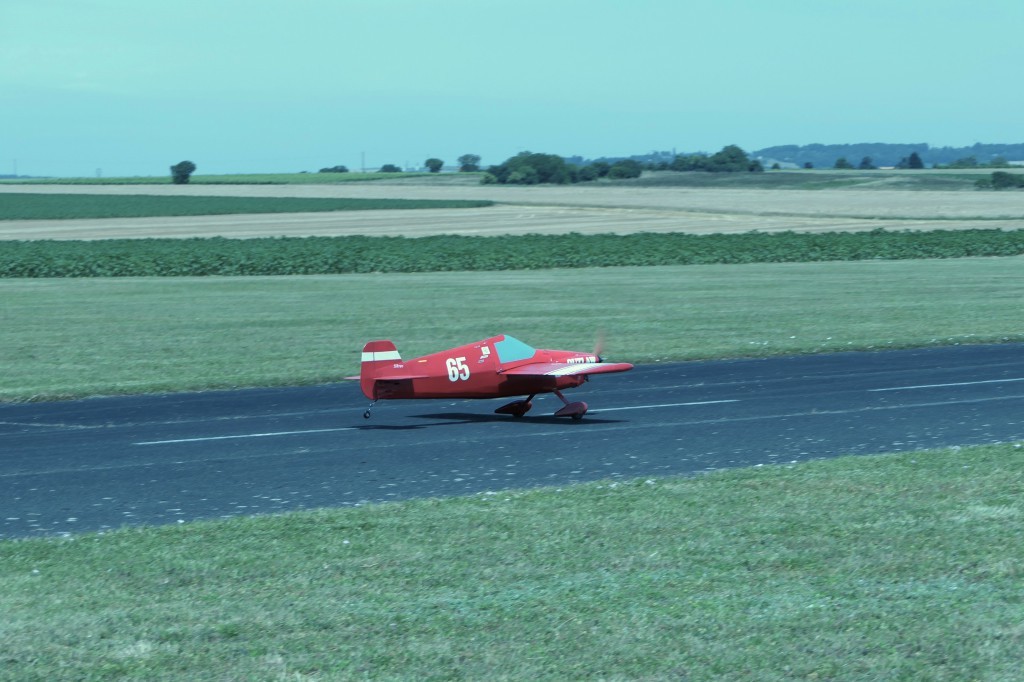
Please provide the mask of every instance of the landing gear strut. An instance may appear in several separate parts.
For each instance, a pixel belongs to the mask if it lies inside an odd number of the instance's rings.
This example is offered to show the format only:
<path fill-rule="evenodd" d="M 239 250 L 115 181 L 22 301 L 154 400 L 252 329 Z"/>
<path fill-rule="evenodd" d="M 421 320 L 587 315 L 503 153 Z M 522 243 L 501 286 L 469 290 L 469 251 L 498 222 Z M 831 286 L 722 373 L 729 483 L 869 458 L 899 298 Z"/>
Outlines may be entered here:
<path fill-rule="evenodd" d="M 363 414 L 363 418 L 366 419 L 370 419 L 371 415 L 371 410 L 377 401 L 375 400 L 370 403 L 370 404 L 366 410 Z"/>

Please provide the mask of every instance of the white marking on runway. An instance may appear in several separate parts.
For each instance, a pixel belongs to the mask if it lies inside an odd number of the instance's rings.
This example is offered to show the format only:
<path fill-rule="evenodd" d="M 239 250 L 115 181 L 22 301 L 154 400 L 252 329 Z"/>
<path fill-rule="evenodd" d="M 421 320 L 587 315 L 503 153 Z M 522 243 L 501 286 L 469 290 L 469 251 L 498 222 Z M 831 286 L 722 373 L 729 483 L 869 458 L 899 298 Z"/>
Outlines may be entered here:
<path fill-rule="evenodd" d="M 256 438 L 323 433 L 357 430 L 357 426 L 338 428 L 291 431 L 274 432 L 220 436 L 202 437 L 139 442 L 133 444 L 138 446 L 189 443 L 216 441 L 224 440 Z M 739 400 L 720 400 L 716 401 L 691 402 L 610 408 L 603 407 L 593 413 L 614 411 L 663 408 L 685 406 L 696 406 L 739 402 Z"/>
<path fill-rule="evenodd" d="M 599 412 L 601 413 L 605 412 L 631 410 L 646 409 L 652 409 L 672 407 L 710 405 L 716 404 L 735 403 L 740 401 L 736 399 L 722 400 L 695 402 L 689 402 L 666 404 L 661 404 L 634 406 L 613 408 L 602 407 L 594 411 L 595 414 Z"/>
<path fill-rule="evenodd" d="M 925 385 L 905 386 L 873 389 L 869 389 L 868 392 L 880 392 L 908 390 L 964 386 L 981 385 L 987 384 L 1019 382 L 1024 381 L 1024 378 L 1012 378 L 1008 379 L 986 380 L 979 381 Z"/>
<path fill-rule="evenodd" d="M 236 439 L 258 438 L 293 435 L 333 432 L 356 430 L 355 427 L 337 428 L 293 431 L 259 433 L 209 437 L 203 437 L 155 441 L 138 442 L 133 444 L 138 446 L 147 445 L 152 445 L 186 443 Z"/>

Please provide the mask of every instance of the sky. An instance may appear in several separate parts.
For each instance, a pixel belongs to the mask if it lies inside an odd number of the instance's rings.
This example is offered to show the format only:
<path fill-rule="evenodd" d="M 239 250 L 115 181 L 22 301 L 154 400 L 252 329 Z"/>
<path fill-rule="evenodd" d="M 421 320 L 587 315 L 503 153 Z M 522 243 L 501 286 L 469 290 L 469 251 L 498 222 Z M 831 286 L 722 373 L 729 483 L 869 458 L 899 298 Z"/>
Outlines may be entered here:
<path fill-rule="evenodd" d="M 1024 93 L 1019 72 L 1024 61 L 1024 3 L 1020 0 L 293 0 L 0 0 L 0 175 L 93 177 L 168 175 L 170 165 L 190 159 L 200 174 L 299 172 L 337 165 L 375 170 L 385 163 L 411 168 L 434 156 L 453 166 L 460 154 L 478 154 L 484 167 L 525 151 L 598 158 L 660 151 L 713 152 L 733 143 L 748 151 L 784 144 L 883 142 L 949 146 L 1024 142 Z"/>

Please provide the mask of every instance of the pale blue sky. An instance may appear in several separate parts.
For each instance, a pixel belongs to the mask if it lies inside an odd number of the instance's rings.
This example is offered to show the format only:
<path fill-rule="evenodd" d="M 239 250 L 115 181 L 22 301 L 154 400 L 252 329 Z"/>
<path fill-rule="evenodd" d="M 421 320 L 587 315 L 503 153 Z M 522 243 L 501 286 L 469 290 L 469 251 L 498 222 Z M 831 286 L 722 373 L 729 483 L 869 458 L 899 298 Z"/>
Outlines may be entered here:
<path fill-rule="evenodd" d="M 164 175 L 172 163 L 191 159 L 202 173 L 313 171 L 337 164 L 375 169 L 386 163 L 418 165 L 433 155 L 451 163 L 462 153 L 478 153 L 488 166 L 523 150 L 589 157 L 626 155 L 654 150 L 713 151 L 734 143 L 749 151 L 782 143 L 925 142 L 938 146 L 1023 142 L 1024 0 L 0 0 L 0 174 L 71 176 Z"/>

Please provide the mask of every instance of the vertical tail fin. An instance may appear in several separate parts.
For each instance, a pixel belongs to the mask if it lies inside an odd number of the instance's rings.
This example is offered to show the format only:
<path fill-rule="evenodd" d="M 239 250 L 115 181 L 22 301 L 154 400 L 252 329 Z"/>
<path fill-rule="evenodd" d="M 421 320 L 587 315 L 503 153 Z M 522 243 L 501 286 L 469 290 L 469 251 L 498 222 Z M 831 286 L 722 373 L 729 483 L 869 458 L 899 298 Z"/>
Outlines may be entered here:
<path fill-rule="evenodd" d="M 368 399 L 377 400 L 374 389 L 375 377 L 382 374 L 384 370 L 393 370 L 395 363 L 401 363 L 401 358 L 394 343 L 388 340 L 369 341 L 363 348 L 361 361 L 360 384 L 361 390 Z"/>

